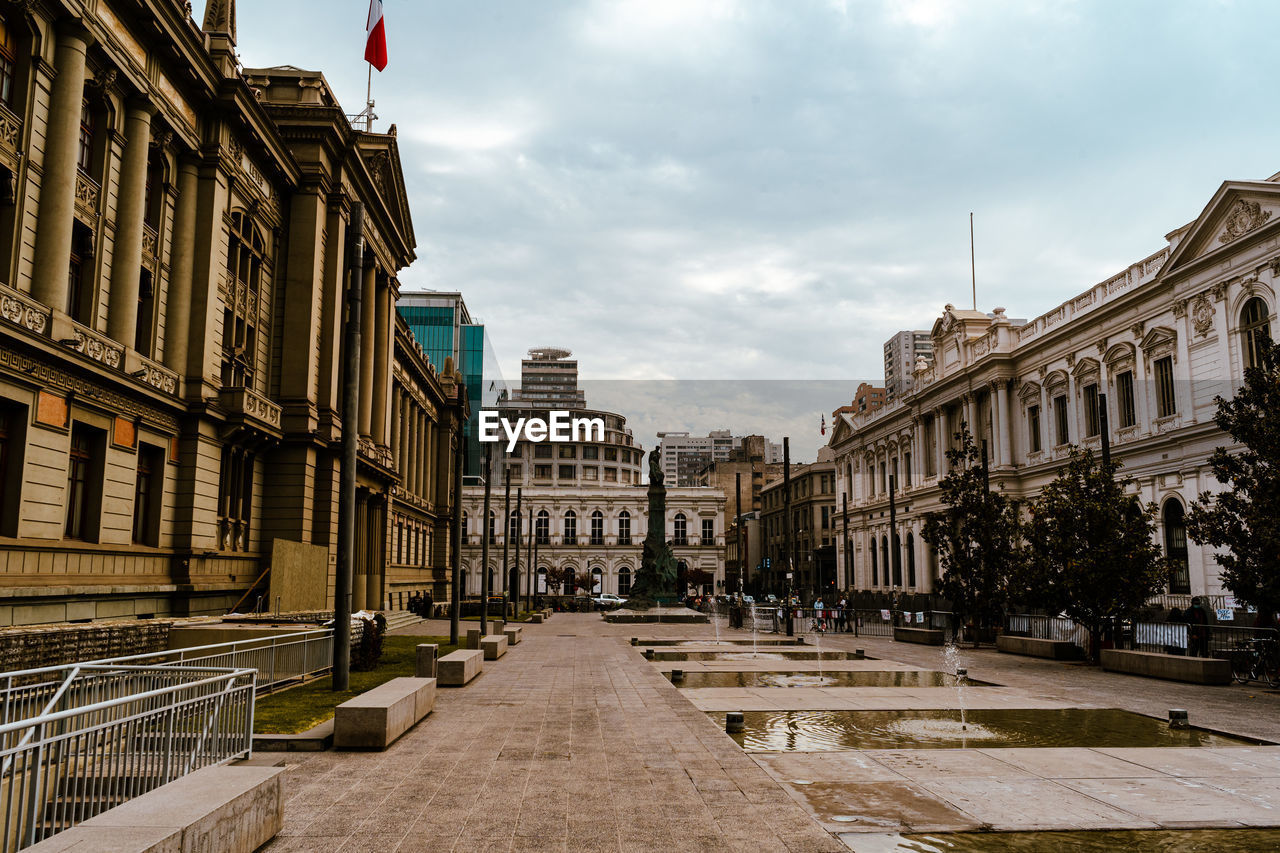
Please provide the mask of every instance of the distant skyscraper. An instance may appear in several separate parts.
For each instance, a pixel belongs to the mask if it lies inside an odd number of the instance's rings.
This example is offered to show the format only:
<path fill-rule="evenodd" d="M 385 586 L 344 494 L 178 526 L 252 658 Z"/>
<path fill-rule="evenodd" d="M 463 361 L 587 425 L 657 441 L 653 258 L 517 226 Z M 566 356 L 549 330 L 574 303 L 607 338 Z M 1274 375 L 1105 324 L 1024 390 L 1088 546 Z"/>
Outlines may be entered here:
<path fill-rule="evenodd" d="M 700 472 L 710 463 L 728 461 L 733 450 L 742 446 L 745 436 L 733 436 L 729 429 L 711 430 L 706 436 L 693 436 L 687 431 L 658 432 L 661 467 L 668 483 L 683 486 L 697 485 Z M 781 462 L 781 445 L 773 442 L 763 441 L 765 463 Z"/>
<path fill-rule="evenodd" d="M 446 358 L 451 358 L 463 376 L 471 406 L 471 414 L 465 428 L 468 449 L 464 472 L 469 478 L 480 475 L 483 451 L 478 439 L 479 412 L 482 407 L 491 408 L 508 393 L 491 342 L 482 323 L 471 316 L 460 292 L 404 292 L 397 303 L 397 310 L 407 323 L 431 364 L 439 371 L 443 369 Z"/>
<path fill-rule="evenodd" d="M 898 332 L 884 344 L 885 393 L 887 401 L 891 402 L 898 397 L 909 392 L 912 388 L 912 379 L 917 357 L 922 355 L 928 359 L 932 359 L 932 340 L 928 331 L 916 330 Z"/>
<path fill-rule="evenodd" d="M 529 350 L 528 355 L 521 363 L 521 386 L 512 391 L 507 405 L 515 407 L 561 409 L 572 410 L 585 408 L 585 392 L 578 388 L 578 361 L 570 358 L 572 352 L 567 349 L 552 347 L 542 347 Z"/>

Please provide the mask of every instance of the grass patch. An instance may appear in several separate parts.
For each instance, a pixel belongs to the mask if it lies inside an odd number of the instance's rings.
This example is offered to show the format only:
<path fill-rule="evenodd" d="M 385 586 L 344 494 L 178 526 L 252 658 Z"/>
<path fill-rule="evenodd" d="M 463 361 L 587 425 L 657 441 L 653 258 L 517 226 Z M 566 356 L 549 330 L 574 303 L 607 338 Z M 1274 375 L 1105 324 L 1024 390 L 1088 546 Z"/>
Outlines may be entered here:
<path fill-rule="evenodd" d="M 438 643 L 440 657 L 456 650 L 461 646 L 448 644 L 448 637 L 406 636 L 386 635 L 383 641 L 383 651 L 378 667 L 370 672 L 350 672 L 349 691 L 335 692 L 332 688 L 332 676 L 324 677 L 256 700 L 253 731 L 257 734 L 295 734 L 303 732 L 333 717 L 336 706 L 393 678 L 415 675 L 416 646 L 423 643 Z"/>

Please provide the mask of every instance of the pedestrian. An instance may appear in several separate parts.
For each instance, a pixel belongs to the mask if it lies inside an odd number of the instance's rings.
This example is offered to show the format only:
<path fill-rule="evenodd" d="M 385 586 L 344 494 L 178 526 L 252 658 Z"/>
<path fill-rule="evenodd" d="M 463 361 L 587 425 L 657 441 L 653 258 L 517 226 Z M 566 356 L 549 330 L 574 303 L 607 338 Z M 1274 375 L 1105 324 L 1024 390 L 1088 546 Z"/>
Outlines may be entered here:
<path fill-rule="evenodd" d="M 1202 596 L 1193 596 L 1191 605 L 1184 614 L 1188 625 L 1189 655 L 1195 657 L 1209 657 L 1208 647 L 1210 614 Z"/>
<path fill-rule="evenodd" d="M 836 631 L 848 631 L 847 623 L 848 621 L 847 606 L 847 600 L 842 596 L 837 603 L 836 616 Z"/>
<path fill-rule="evenodd" d="M 824 606 L 820 596 L 813 602 L 814 622 L 817 631 L 821 632 L 825 630 L 824 615 L 823 608 Z"/>

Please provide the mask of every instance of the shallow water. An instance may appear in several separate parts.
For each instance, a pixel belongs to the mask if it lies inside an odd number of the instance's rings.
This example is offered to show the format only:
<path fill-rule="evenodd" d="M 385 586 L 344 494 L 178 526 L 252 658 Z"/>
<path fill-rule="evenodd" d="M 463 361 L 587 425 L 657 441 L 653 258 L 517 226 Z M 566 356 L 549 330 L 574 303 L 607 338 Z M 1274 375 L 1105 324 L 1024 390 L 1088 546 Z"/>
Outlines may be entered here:
<path fill-rule="evenodd" d="M 684 680 L 676 686 L 687 688 L 743 687 L 952 687 L 955 683 L 955 677 L 947 673 L 932 671 L 826 671 L 820 674 L 813 672 L 685 672 Z M 986 685 L 989 683 L 969 680 L 968 685 Z"/>
<path fill-rule="evenodd" d="M 1113 853 L 1117 851 L 1138 851 L 1142 853 L 1249 853 L 1280 850 L 1280 831 L 1270 829 L 1258 830 L 1243 829 L 1239 830 L 1176 830 L 979 833 L 887 835 L 872 833 L 846 833 L 841 836 L 855 853 L 1006 853 L 1039 853 L 1043 851 L 1073 851 L 1077 853 Z"/>
<path fill-rule="evenodd" d="M 1196 730 L 1171 730 L 1164 721 L 1116 709 L 1004 709 L 968 711 L 966 728 L 961 727 L 959 711 L 746 711 L 744 733 L 731 735 L 745 749 L 756 751 L 829 751 L 863 749 L 914 748 L 938 749 L 976 747 L 1173 747 L 1246 745 L 1252 741 Z M 725 713 L 710 714 L 723 727 Z"/>
<path fill-rule="evenodd" d="M 776 651 L 743 651 L 739 652 L 717 651 L 665 651 L 661 649 L 655 649 L 654 659 L 661 661 L 697 661 L 720 660 L 740 661 L 761 660 L 819 660 L 819 653 L 822 660 L 839 660 L 860 659 L 851 652 L 839 651 L 798 650 Z"/>

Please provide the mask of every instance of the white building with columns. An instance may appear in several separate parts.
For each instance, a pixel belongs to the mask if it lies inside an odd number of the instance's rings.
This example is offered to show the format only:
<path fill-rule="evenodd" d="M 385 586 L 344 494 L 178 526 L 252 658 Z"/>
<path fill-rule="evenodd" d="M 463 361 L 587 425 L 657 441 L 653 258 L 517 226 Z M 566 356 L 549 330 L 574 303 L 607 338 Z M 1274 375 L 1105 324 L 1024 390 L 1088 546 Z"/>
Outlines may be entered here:
<path fill-rule="evenodd" d="M 1194 221 L 1167 234 L 1165 247 L 1025 324 L 1014 325 L 999 308 L 992 315 L 948 306 L 932 327 L 933 362 L 918 361 L 912 390 L 885 408 L 862 416 L 841 415 L 828 442 L 836 455 L 837 493 L 848 496 L 848 534 L 837 538 L 837 569 L 845 586 L 867 590 L 934 591 L 938 560 L 920 536 L 925 514 L 940 509 L 938 479 L 946 473 L 945 451 L 962 421 L 989 450 L 991 486 L 1020 499 L 1035 495 L 1064 466 L 1071 444 L 1100 449 L 1104 403 L 1113 453 L 1134 480 L 1140 497 L 1159 506 L 1159 540 L 1179 566 L 1169 593 L 1215 594 L 1223 591 L 1212 552 L 1187 540 L 1183 520 L 1187 508 L 1200 492 L 1220 489 L 1206 462 L 1215 448 L 1231 442 L 1214 424 L 1216 394 L 1230 395 L 1241 384 L 1245 367 L 1253 363 L 1259 340 L 1275 328 L 1280 271 L 1280 180 L 1280 174 L 1264 181 L 1231 181 L 1223 184 Z M 890 531 L 889 485 L 896 480 L 896 531 Z M 898 547 L 900 571 L 894 573 L 893 549 Z"/>

